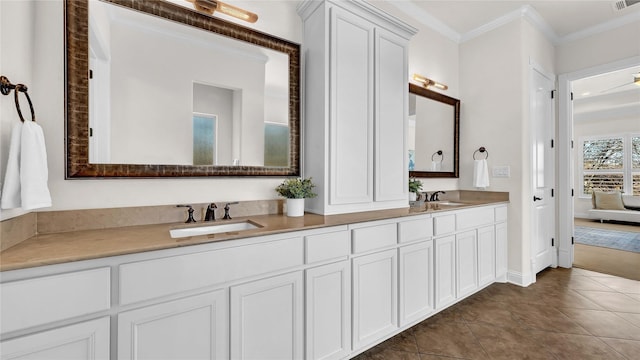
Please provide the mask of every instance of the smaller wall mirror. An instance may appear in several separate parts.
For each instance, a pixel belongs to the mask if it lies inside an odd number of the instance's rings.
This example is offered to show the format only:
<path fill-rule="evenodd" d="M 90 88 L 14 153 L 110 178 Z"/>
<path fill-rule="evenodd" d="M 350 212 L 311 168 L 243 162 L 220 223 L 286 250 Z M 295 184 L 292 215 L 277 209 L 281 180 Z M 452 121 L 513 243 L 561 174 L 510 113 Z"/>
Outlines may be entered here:
<path fill-rule="evenodd" d="M 460 100 L 432 91 L 420 86 L 409 83 L 409 123 L 408 127 L 409 171 L 410 177 L 442 177 L 459 178 L 459 134 Z"/>

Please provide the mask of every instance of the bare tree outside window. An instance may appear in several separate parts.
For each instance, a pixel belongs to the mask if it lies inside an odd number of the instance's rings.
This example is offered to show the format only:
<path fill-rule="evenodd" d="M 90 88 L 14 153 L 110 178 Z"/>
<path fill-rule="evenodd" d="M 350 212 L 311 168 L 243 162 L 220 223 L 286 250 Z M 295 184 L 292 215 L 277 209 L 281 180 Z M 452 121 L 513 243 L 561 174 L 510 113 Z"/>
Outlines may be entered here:
<path fill-rule="evenodd" d="M 593 190 L 629 192 L 635 195 L 640 195 L 640 136 L 627 134 L 619 137 L 583 139 L 582 144 L 582 195 L 590 195 Z"/>

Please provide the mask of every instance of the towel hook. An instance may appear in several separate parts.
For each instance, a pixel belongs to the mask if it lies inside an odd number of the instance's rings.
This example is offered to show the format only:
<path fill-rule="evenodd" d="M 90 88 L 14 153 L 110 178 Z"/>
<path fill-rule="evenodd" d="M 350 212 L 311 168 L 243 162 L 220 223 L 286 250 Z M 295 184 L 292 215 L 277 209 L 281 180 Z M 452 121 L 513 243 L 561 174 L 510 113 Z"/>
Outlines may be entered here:
<path fill-rule="evenodd" d="M 434 158 L 436 155 L 441 156 L 440 162 L 442 162 L 444 158 L 443 153 L 443 151 L 441 150 L 437 150 L 439 151 L 434 152 L 431 157 L 431 160 L 434 161 L 435 161 Z"/>
<path fill-rule="evenodd" d="M 28 89 L 26 85 L 22 84 L 12 84 L 6 76 L 0 76 L 0 92 L 4 95 L 8 95 L 14 89 L 14 99 L 16 107 L 20 120 L 23 122 L 25 121 L 20 108 L 19 101 L 19 94 L 20 92 L 24 93 L 26 97 L 29 104 L 31 115 L 31 120 L 35 122 L 36 121 L 35 114 L 32 102 L 29 96 L 27 91 Z"/>
<path fill-rule="evenodd" d="M 473 155 L 473 159 L 476 160 L 476 155 L 478 152 L 483 153 L 486 155 L 484 159 L 488 159 L 489 154 L 485 147 L 480 147 L 480 148 L 474 151 Z"/>

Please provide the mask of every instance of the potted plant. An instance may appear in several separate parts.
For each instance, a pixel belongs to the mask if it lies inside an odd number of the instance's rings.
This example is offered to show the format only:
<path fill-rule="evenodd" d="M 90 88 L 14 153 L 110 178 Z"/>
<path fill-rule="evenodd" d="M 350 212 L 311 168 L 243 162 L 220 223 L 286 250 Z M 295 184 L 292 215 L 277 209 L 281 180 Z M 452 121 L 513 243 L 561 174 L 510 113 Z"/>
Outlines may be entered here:
<path fill-rule="evenodd" d="M 275 189 L 278 194 L 286 198 L 287 198 L 287 216 L 295 217 L 304 215 L 304 198 L 312 198 L 318 195 L 312 191 L 315 186 L 309 178 L 305 179 L 299 178 L 289 178 L 279 185 Z"/>
<path fill-rule="evenodd" d="M 410 178 L 408 183 L 409 191 L 409 200 L 412 201 L 416 201 L 417 199 L 417 193 L 421 190 L 423 185 L 421 181 L 417 179 L 413 178 Z"/>

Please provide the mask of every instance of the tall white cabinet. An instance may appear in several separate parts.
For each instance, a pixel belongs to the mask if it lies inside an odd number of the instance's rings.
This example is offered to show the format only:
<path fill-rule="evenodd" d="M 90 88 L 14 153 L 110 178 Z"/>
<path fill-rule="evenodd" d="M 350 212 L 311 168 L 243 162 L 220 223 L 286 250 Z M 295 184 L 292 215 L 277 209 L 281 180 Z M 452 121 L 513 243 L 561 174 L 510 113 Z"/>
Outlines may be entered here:
<path fill-rule="evenodd" d="M 306 200 L 307 211 L 324 214 L 333 214 L 404 207 L 408 206 L 407 179 L 407 148 L 406 144 L 408 95 L 407 52 L 409 38 L 416 33 L 415 29 L 362 1 L 304 1 L 297 10 L 304 20 L 305 87 L 304 120 L 305 135 L 304 175 L 313 177 L 318 186 L 319 197 Z"/>

